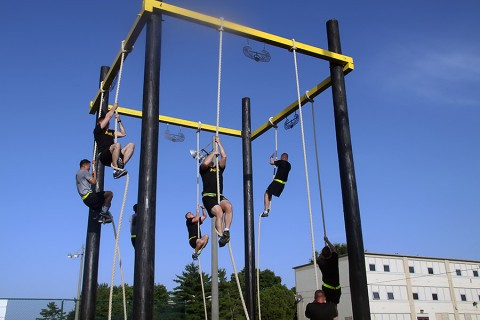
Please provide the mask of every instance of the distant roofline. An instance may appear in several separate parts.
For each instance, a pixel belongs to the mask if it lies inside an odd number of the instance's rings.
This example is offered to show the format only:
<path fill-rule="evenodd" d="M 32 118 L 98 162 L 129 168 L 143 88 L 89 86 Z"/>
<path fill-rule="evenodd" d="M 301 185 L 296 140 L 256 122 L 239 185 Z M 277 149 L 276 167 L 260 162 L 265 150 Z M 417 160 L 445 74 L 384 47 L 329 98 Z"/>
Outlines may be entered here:
<path fill-rule="evenodd" d="M 441 258 L 435 257 L 421 256 L 394 254 L 383 253 L 365 252 L 365 256 L 370 255 L 374 255 L 386 257 L 402 257 L 419 259 L 434 260 L 443 260 L 454 261 L 463 262 L 476 263 L 480 263 L 480 261 L 478 260 L 471 260 L 452 258 Z M 314 264 L 313 263 L 313 262 L 301 265 L 291 268 L 294 269 L 294 270 L 300 268 Z M 349 255 L 345 254 L 344 255 L 340 255 L 339 258 L 348 257 L 348 256 Z"/>

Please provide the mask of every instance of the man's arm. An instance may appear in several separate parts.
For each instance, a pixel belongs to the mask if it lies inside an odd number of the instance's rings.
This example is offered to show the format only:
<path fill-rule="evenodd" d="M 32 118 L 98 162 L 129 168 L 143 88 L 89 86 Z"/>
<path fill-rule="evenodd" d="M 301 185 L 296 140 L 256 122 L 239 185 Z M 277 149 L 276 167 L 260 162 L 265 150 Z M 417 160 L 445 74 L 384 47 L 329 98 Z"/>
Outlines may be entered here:
<path fill-rule="evenodd" d="M 86 180 L 92 185 L 95 185 L 97 181 L 96 176 L 95 164 L 95 160 L 92 160 L 91 165 L 92 163 L 92 171 L 91 178 Z"/>
<path fill-rule="evenodd" d="M 118 126 L 118 131 L 117 129 L 116 134 L 117 138 L 125 137 L 126 136 L 126 132 L 124 127 L 122 123 L 119 115 L 117 114 L 115 114 L 116 120 L 117 118 Z"/>
<path fill-rule="evenodd" d="M 327 236 L 324 236 L 324 239 L 327 244 L 329 247 L 331 251 L 332 252 L 336 252 L 336 249 L 334 245 L 329 241 Z"/>
<path fill-rule="evenodd" d="M 213 160 L 214 157 L 219 154 L 219 153 L 215 151 L 211 153 L 206 157 L 201 165 L 201 169 L 204 170 L 208 167 Z"/>
<path fill-rule="evenodd" d="M 114 103 L 113 107 L 106 113 L 105 118 L 100 122 L 100 126 L 103 130 L 106 127 L 110 120 L 113 116 L 115 113 L 116 108 L 117 110 L 118 104 L 116 103 Z"/>
<path fill-rule="evenodd" d="M 273 153 L 270 157 L 270 161 L 269 161 L 271 165 L 275 165 L 275 160 L 277 159 L 274 159 L 274 155 Z"/>
<path fill-rule="evenodd" d="M 203 205 L 199 204 L 199 207 L 203 209 L 202 210 L 203 215 L 201 216 L 200 217 L 201 222 L 203 222 L 207 217 L 207 213 L 205 207 Z"/>
<path fill-rule="evenodd" d="M 220 151 L 220 155 L 221 157 L 219 161 L 218 160 L 219 166 L 219 168 L 225 169 L 226 165 L 227 156 L 224 148 L 220 141 L 220 137 L 216 135 L 215 139 Z"/>

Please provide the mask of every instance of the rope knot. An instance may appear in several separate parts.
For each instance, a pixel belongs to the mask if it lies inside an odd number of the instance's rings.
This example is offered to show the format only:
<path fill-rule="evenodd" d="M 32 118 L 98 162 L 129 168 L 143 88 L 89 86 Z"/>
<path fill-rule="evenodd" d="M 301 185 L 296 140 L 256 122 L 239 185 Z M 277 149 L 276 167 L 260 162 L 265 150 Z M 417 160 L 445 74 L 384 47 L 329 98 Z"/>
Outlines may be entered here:
<path fill-rule="evenodd" d="M 309 96 L 309 91 L 307 90 L 305 94 L 306 97 L 309 102 L 314 103 L 314 99 Z"/>
<path fill-rule="evenodd" d="M 295 39 L 292 39 L 292 46 L 289 50 L 290 52 L 295 51 L 296 51 L 297 48 L 296 45 Z"/>

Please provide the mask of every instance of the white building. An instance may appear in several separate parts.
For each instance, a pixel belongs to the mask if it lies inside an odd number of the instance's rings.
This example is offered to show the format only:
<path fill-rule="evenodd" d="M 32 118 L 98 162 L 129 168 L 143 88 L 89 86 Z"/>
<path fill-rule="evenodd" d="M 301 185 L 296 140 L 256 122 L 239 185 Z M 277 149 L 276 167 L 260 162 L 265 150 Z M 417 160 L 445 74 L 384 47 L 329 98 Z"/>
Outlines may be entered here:
<path fill-rule="evenodd" d="M 480 261 L 472 261 L 412 256 L 405 256 L 386 254 L 365 253 L 365 259 L 371 319 L 378 320 L 480 320 Z M 306 304 L 312 301 L 316 289 L 314 267 L 313 263 L 294 268 L 297 294 L 297 303 L 298 320 L 305 319 L 304 312 Z M 339 257 L 340 283 L 342 287 L 342 295 L 338 307 L 339 315 L 338 320 L 353 320 L 349 279 L 348 255 Z M 320 271 L 317 266 L 317 276 L 320 289 L 322 284 Z"/>

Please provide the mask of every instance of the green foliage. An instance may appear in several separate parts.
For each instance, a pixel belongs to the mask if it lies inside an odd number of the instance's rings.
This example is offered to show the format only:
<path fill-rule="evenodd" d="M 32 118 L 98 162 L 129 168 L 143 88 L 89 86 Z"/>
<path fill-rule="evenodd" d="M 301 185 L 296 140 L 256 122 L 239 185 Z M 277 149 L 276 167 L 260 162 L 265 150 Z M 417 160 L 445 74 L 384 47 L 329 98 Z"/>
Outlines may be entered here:
<path fill-rule="evenodd" d="M 47 304 L 47 308 L 41 310 L 40 313 L 41 318 L 37 318 L 37 320 L 50 319 L 48 320 L 61 319 L 65 319 L 65 317 L 66 313 L 61 310 L 63 309 L 58 308 L 58 307 L 55 302 L 50 302 Z"/>
<path fill-rule="evenodd" d="M 187 319 L 192 320 L 205 320 L 203 295 L 198 266 L 193 263 L 186 265 L 184 271 L 173 280 L 177 285 L 172 292 L 168 292 L 165 286 L 158 284 L 154 286 L 154 319 L 171 320 Z M 281 277 L 277 276 L 270 270 L 266 269 L 260 272 L 260 295 L 262 311 L 262 319 L 266 320 L 275 319 L 293 319 L 296 311 L 294 289 L 290 290 L 281 283 Z M 219 269 L 218 275 L 219 303 L 219 319 L 242 320 L 246 318 L 234 273 L 227 279 L 226 269 Z M 99 285 L 97 289 L 96 319 L 108 319 L 110 288 L 106 283 Z M 124 320 L 122 286 L 114 286 L 112 292 L 111 320 Z M 47 309 L 42 309 L 42 319 L 55 319 L 72 320 L 75 312 L 70 312 L 67 317 L 59 311 L 54 302 L 48 304 Z M 211 277 L 202 271 L 207 308 L 207 316 L 211 319 Z M 133 304 L 133 287 L 125 284 L 127 319 L 132 320 Z M 241 270 L 238 275 L 243 297 L 245 298 L 245 270 Z"/>
<path fill-rule="evenodd" d="M 204 313 L 204 304 L 202 290 L 202 286 L 198 267 L 193 263 L 186 265 L 182 275 L 177 275 L 177 279 L 172 280 L 179 285 L 173 289 L 172 300 L 176 305 L 184 305 L 184 314 L 187 319 L 196 320 L 201 320 L 205 318 Z M 202 272 L 203 281 L 205 293 L 205 296 L 211 296 L 211 277 Z M 207 310 L 208 312 L 210 309 L 210 304 L 208 301 Z"/>
<path fill-rule="evenodd" d="M 290 290 L 285 286 L 280 284 L 276 284 L 272 286 L 260 291 L 261 311 L 262 319 L 265 320 L 290 319 L 294 319 L 296 311 L 295 297 L 295 293 L 291 290 Z"/>

